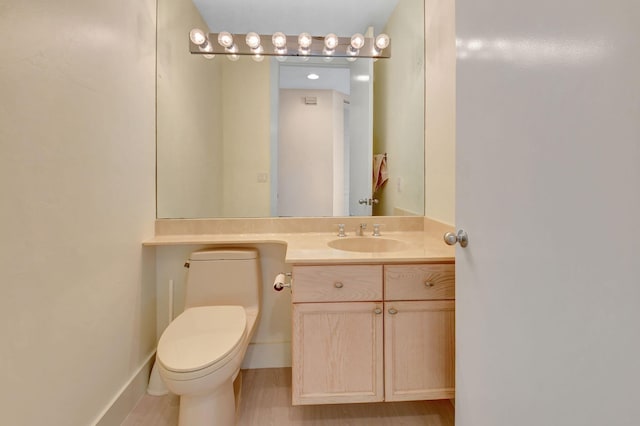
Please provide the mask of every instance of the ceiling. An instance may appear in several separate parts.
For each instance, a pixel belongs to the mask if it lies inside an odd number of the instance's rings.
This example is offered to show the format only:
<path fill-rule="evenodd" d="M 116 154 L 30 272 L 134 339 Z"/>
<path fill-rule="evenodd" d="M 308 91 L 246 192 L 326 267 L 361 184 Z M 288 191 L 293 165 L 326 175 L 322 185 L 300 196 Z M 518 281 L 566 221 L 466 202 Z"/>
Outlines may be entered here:
<path fill-rule="evenodd" d="M 233 33 L 246 33 L 252 31 L 262 34 L 271 34 L 278 31 L 293 35 L 303 32 L 307 32 L 315 36 L 321 36 L 331 32 L 341 36 L 350 36 L 355 33 L 365 33 L 368 27 L 373 27 L 376 36 L 382 31 L 399 0 L 192 0 L 209 27 L 209 32 L 227 31 Z"/>

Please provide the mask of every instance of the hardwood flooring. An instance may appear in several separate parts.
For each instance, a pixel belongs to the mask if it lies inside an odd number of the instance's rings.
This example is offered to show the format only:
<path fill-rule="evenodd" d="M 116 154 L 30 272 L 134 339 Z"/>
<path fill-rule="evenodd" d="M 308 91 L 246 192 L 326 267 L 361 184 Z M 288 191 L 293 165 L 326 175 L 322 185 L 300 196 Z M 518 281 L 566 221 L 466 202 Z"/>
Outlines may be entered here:
<path fill-rule="evenodd" d="M 237 426 L 284 426 L 289 425 L 320 426 L 326 425 L 363 426 L 454 426 L 454 408 L 449 400 L 363 404 L 351 404 L 296 406 L 291 406 L 291 369 L 287 368 L 244 370 Z M 162 397 L 144 396 L 121 426 L 177 426 L 179 398 L 172 394 Z"/>

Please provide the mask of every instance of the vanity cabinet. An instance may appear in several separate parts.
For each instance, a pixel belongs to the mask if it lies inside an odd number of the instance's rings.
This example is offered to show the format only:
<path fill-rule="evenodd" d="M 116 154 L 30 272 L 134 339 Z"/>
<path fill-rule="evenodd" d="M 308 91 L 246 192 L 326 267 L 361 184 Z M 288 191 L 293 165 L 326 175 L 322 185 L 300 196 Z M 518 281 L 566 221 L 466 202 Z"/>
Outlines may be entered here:
<path fill-rule="evenodd" d="M 430 264 L 428 265 L 384 265 L 384 277 L 385 315 L 384 319 L 385 381 L 385 401 L 399 401 L 454 398 L 455 374 L 455 274 L 454 264 Z"/>
<path fill-rule="evenodd" d="M 369 402 L 383 401 L 384 395 L 383 372 L 383 304 L 382 265 L 354 265 L 350 266 L 294 266 L 292 290 L 293 312 L 292 355 L 292 400 L 294 405 Z"/>
<path fill-rule="evenodd" d="M 410 265 L 350 265 L 294 266 L 292 290 L 293 314 L 292 355 L 293 405 L 393 401 L 450 398 L 454 397 L 454 264 L 414 264 Z"/>

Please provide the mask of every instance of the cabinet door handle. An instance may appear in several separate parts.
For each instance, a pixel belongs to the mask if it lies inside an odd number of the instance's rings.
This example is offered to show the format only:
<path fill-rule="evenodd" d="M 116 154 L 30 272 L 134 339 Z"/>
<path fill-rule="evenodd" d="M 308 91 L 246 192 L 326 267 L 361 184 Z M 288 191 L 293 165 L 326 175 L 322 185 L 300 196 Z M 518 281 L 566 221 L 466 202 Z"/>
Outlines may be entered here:
<path fill-rule="evenodd" d="M 334 287 L 339 289 L 342 288 L 343 288 L 343 283 L 341 282 L 335 282 L 334 285 Z"/>
<path fill-rule="evenodd" d="M 382 313 L 382 309 L 378 307 L 374 310 L 374 312 L 377 316 L 378 315 Z"/>
<path fill-rule="evenodd" d="M 429 281 L 425 281 L 424 283 L 425 287 L 430 288 L 434 286 L 434 283 Z"/>
<path fill-rule="evenodd" d="M 390 308 L 388 311 L 389 314 L 394 315 L 398 313 L 398 310 L 394 308 Z"/>

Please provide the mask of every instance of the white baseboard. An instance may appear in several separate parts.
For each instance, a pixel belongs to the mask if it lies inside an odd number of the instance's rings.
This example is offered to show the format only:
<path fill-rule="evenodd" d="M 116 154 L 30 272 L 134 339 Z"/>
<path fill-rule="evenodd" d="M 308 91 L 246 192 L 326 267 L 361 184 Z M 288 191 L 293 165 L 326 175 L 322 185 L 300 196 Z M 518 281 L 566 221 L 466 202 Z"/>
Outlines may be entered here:
<path fill-rule="evenodd" d="M 140 368 L 132 376 L 128 382 L 124 385 L 93 424 L 96 426 L 119 426 L 133 409 L 142 396 L 146 391 L 148 381 L 150 373 L 154 361 L 155 349 L 146 359 Z"/>
<path fill-rule="evenodd" d="M 247 349 L 241 368 L 246 369 L 271 368 L 291 367 L 291 342 L 280 342 L 278 343 L 251 343 Z"/>

